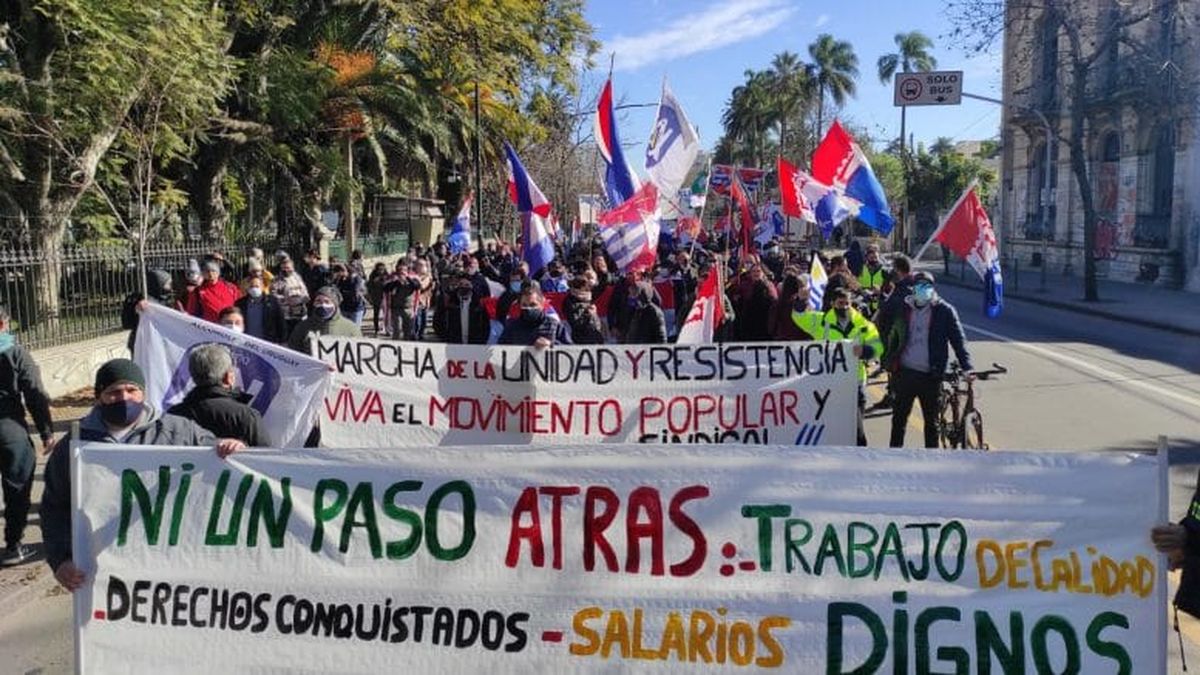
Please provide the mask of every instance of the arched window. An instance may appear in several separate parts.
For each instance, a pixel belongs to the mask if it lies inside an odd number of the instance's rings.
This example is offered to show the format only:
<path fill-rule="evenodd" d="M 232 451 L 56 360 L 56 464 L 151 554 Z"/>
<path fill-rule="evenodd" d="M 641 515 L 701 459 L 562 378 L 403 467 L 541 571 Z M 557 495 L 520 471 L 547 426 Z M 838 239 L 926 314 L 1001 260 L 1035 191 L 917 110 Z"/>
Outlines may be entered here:
<path fill-rule="evenodd" d="M 1169 247 L 1171 217 L 1173 208 L 1174 176 L 1176 142 L 1174 126 L 1170 123 L 1164 123 L 1155 129 L 1151 141 L 1149 164 L 1149 193 L 1142 203 L 1146 209 L 1138 214 L 1134 237 L 1136 245 L 1154 248 L 1165 248 Z"/>
<path fill-rule="evenodd" d="M 1027 214 L 1025 236 L 1029 239 L 1040 239 L 1044 237 L 1053 240 L 1057 213 L 1056 205 L 1053 196 L 1057 183 L 1057 172 L 1052 169 L 1057 165 L 1058 143 L 1053 143 L 1051 147 L 1051 169 L 1049 177 L 1050 191 L 1049 202 L 1044 219 L 1041 209 L 1041 198 L 1046 178 L 1045 143 L 1038 143 L 1034 148 L 1029 159 L 1027 177 Z"/>
<path fill-rule="evenodd" d="M 1102 152 L 1102 161 L 1107 162 L 1117 162 L 1120 158 L 1120 135 L 1115 131 L 1110 131 L 1105 137 Z"/>

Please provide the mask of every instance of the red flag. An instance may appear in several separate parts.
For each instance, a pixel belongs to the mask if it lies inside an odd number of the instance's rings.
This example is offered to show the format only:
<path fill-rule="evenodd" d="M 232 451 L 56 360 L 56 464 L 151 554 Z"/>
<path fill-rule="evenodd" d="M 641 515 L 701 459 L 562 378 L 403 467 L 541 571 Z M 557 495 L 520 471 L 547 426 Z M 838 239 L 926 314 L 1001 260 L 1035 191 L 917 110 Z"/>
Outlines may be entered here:
<path fill-rule="evenodd" d="M 846 183 L 846 173 L 854 156 L 853 140 L 836 119 L 834 120 L 821 143 L 813 153 L 811 173 L 816 180 L 828 185 L 839 185 Z"/>
<path fill-rule="evenodd" d="M 716 270 L 712 270 L 699 285 L 696 297 L 677 339 L 677 344 L 701 344 L 713 342 L 715 331 L 724 320 L 723 305 L 718 284 L 718 275 Z"/>
<path fill-rule="evenodd" d="M 999 260 L 997 241 L 989 218 L 972 185 L 960 198 L 932 238 L 969 263 L 981 277 L 985 278 L 989 268 Z"/>
<path fill-rule="evenodd" d="M 805 204 L 804 196 L 796 190 L 796 178 L 799 172 L 798 168 L 780 156 L 777 161 L 778 178 L 783 212 L 788 216 L 800 218 L 804 218 Z"/>
<path fill-rule="evenodd" d="M 747 253 L 750 249 L 749 244 L 755 221 L 753 214 L 749 205 L 749 201 L 741 184 L 740 179 L 734 177 L 731 183 L 730 192 L 731 200 L 737 203 L 740 211 L 741 221 L 741 231 L 743 251 Z"/>

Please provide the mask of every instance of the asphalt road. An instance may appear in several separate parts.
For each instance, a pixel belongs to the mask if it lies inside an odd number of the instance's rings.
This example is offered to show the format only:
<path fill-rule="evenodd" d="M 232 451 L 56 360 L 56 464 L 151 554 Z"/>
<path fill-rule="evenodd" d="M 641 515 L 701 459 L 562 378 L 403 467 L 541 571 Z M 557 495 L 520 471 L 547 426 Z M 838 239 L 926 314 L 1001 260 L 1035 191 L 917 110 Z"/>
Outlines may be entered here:
<path fill-rule="evenodd" d="M 979 369 L 997 361 L 1010 369 L 1007 376 L 979 384 L 987 441 L 997 450 L 1091 450 L 1116 452 L 1153 449 L 1160 434 L 1167 436 L 1171 450 L 1171 515 L 1181 514 L 1195 486 L 1200 455 L 1200 339 L 1011 300 L 1003 317 L 993 321 L 981 318 L 979 292 L 946 287 L 941 292 L 958 307 L 967 329 L 971 352 Z M 44 593 L 13 615 L 0 608 L 0 673 L 69 673 L 73 662 L 68 599 L 64 594 Z M 886 444 L 890 420 L 884 416 L 867 419 L 867 435 L 874 444 Z M 1194 662 L 1200 662 L 1200 624 L 1184 625 L 1187 649 Z M 906 436 L 909 446 L 921 443 L 916 410 Z M 1177 641 L 1170 636 L 1170 673 L 1180 672 Z M 880 395 L 880 386 L 869 390 L 874 399 Z"/>

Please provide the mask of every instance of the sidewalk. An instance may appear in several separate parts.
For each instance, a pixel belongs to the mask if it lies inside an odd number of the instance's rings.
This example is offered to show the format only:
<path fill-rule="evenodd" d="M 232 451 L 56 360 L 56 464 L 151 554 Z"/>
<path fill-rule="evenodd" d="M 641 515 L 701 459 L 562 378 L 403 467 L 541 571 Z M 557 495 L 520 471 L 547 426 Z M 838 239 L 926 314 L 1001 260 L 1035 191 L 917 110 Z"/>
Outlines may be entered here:
<path fill-rule="evenodd" d="M 1007 269 L 1004 273 L 1004 294 L 1006 299 L 1016 299 L 1047 306 L 1178 333 L 1200 337 L 1200 294 L 1192 293 L 1143 284 L 1098 280 L 1099 302 L 1083 301 L 1083 281 L 1081 277 L 1067 277 L 1052 268 L 1047 270 L 1045 291 L 1041 290 L 1041 269 L 1020 269 L 1018 279 Z M 982 282 L 972 268 L 957 259 L 951 260 L 947 276 L 942 262 L 925 260 L 916 265 L 917 269 L 932 272 L 939 283 L 982 290 Z"/>

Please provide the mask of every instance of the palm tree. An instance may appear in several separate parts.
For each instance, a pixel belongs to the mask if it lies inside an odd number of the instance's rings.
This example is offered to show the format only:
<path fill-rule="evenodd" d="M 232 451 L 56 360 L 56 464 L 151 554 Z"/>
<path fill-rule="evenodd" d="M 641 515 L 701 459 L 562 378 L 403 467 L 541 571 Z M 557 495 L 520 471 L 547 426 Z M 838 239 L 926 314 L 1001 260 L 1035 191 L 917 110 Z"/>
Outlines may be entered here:
<path fill-rule="evenodd" d="M 937 60 L 928 52 L 933 46 L 932 40 L 918 30 L 905 33 L 899 33 L 893 38 L 898 49 L 896 53 L 886 54 L 880 57 L 877 64 L 880 83 L 887 84 L 898 70 L 905 73 L 930 71 L 937 67 Z M 906 121 L 906 106 L 901 106 L 900 151 L 902 166 L 905 161 Z M 902 213 L 899 237 L 904 237 L 904 218 L 906 214 Z"/>
<path fill-rule="evenodd" d="M 934 155 L 941 155 L 952 154 L 956 152 L 955 145 L 953 139 L 943 136 L 939 136 L 930 148 L 930 153 Z"/>
<path fill-rule="evenodd" d="M 808 101 L 813 85 L 805 65 L 795 53 L 785 51 L 778 54 L 773 58 L 770 71 L 772 90 L 779 126 L 779 152 L 782 156 L 786 151 L 787 123 Z"/>
<path fill-rule="evenodd" d="M 741 156 L 761 166 L 763 162 L 763 149 L 765 132 L 776 120 L 777 113 L 773 105 L 770 74 L 765 71 L 746 70 L 744 74 L 747 80 L 732 91 L 730 100 L 722 117 L 722 123 L 728 136 L 739 141 L 742 151 Z"/>
<path fill-rule="evenodd" d="M 815 81 L 818 97 L 817 137 L 821 137 L 824 99 L 827 91 L 837 106 L 843 105 L 847 97 L 855 96 L 855 80 L 858 75 L 858 60 L 849 42 L 836 40 L 832 35 L 822 34 L 807 48 L 813 61 L 810 67 L 810 73 Z"/>

